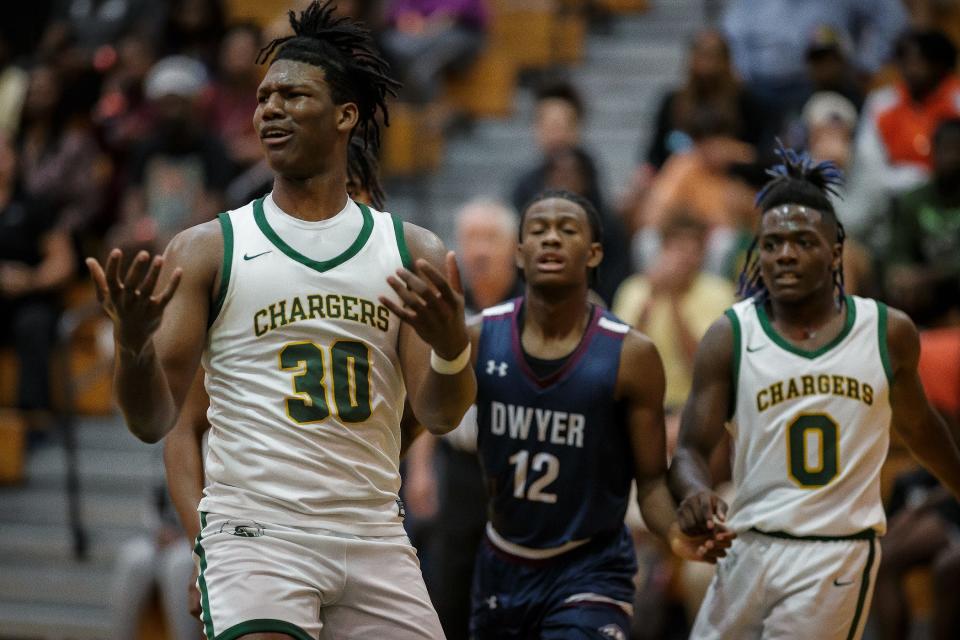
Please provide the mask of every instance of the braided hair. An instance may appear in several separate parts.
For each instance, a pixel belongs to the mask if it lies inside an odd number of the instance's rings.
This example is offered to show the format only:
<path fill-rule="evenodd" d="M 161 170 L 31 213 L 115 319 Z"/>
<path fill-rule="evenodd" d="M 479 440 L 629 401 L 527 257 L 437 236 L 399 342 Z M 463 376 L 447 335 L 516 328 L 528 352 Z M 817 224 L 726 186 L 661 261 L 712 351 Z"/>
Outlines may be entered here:
<path fill-rule="evenodd" d="M 380 127 L 377 117 L 379 112 L 382 116 L 384 126 L 389 126 L 389 116 L 386 101 L 389 96 L 395 96 L 400 84 L 390 76 L 389 65 L 376 49 L 370 31 L 361 24 L 344 17 L 335 17 L 332 0 L 315 0 L 297 16 L 293 10 L 288 12 L 293 35 L 274 39 L 262 48 L 257 58 L 259 64 L 281 60 L 288 60 L 306 63 L 322 68 L 334 103 L 356 102 L 358 109 L 358 133 L 365 144 L 379 145 Z"/>
<path fill-rule="evenodd" d="M 385 205 L 385 194 L 379 178 L 379 164 L 373 149 L 357 136 L 353 136 L 348 147 L 347 170 L 348 182 L 356 184 L 366 190 L 370 198 L 370 204 L 374 209 L 383 210 Z"/>
<path fill-rule="evenodd" d="M 778 147 L 775 152 L 782 162 L 765 171 L 771 178 L 757 194 L 755 203 L 763 215 L 777 206 L 789 204 L 800 205 L 815 209 L 835 223 L 837 231 L 836 242 L 843 246 L 846 236 L 842 223 L 838 220 L 830 197 L 839 195 L 838 190 L 843 184 L 843 175 L 834 163 L 829 161 L 814 163 L 806 152 L 798 153 L 793 149 L 784 147 L 778 140 Z M 754 298 L 760 302 L 766 300 L 769 293 L 761 274 L 758 247 L 759 231 L 748 249 L 744 266 L 740 274 L 737 293 L 740 298 Z M 834 284 L 840 298 L 845 295 L 842 264 L 833 274 Z"/>

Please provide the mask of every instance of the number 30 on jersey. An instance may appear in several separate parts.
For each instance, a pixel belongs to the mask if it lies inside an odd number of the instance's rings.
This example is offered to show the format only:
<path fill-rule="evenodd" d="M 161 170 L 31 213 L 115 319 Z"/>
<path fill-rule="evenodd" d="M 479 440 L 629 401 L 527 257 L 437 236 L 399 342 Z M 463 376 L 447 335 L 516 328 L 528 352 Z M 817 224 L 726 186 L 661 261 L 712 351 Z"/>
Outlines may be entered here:
<path fill-rule="evenodd" d="M 353 341 L 336 341 L 328 348 L 309 342 L 298 342 L 286 344 L 279 352 L 279 366 L 281 370 L 295 372 L 293 379 L 294 396 L 288 396 L 285 401 L 287 413 L 291 419 L 300 424 L 317 423 L 332 415 L 327 399 L 327 385 L 331 387 L 336 413 L 340 420 L 347 423 L 363 422 L 371 416 L 370 389 L 370 350 L 364 343 Z M 325 363 L 328 353 L 331 363 L 332 380 L 327 384 Z"/>

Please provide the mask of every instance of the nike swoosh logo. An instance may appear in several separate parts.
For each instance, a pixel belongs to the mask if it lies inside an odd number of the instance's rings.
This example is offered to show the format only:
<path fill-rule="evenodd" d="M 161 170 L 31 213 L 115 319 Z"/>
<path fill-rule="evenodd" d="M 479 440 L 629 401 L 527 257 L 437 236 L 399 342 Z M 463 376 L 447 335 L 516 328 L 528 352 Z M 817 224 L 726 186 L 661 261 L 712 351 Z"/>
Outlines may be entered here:
<path fill-rule="evenodd" d="M 844 586 L 848 586 L 854 584 L 855 581 L 852 580 L 848 581 L 841 582 L 837 579 L 833 580 L 833 585 L 839 587 Z"/>
<path fill-rule="evenodd" d="M 755 347 L 747 346 L 746 350 L 749 354 L 753 352 L 758 351 L 766 347 L 768 345 L 760 345 Z"/>
<path fill-rule="evenodd" d="M 245 254 L 244 253 L 243 259 L 246 261 L 251 260 L 266 254 L 272 252 L 272 250 L 269 250 L 252 256 Z"/>

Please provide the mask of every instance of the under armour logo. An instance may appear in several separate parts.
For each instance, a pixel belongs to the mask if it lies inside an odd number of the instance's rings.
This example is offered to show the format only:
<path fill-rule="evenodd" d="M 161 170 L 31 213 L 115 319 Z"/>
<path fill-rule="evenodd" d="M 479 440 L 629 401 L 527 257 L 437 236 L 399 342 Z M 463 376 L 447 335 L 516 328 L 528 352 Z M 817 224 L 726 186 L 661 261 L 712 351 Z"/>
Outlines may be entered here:
<path fill-rule="evenodd" d="M 486 372 L 488 375 L 492 375 L 496 373 L 501 377 L 505 377 L 507 372 L 508 365 L 506 362 L 502 362 L 498 363 L 493 360 L 487 360 Z"/>
<path fill-rule="evenodd" d="M 497 595 L 493 595 L 487 598 L 486 597 L 486 602 L 489 609 L 497 609 L 498 605 Z"/>

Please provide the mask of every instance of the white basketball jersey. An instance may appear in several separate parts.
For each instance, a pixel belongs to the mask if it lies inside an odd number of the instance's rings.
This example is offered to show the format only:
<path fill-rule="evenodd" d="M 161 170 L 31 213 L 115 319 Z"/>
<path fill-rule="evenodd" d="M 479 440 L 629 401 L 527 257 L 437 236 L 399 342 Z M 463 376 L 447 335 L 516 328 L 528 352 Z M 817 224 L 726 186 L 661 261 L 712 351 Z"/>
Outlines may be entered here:
<path fill-rule="evenodd" d="M 320 528 L 356 535 L 397 535 L 403 533 L 398 499 L 400 435 L 399 424 L 404 405 L 405 389 L 397 355 L 399 319 L 377 300 L 379 296 L 397 297 L 385 280 L 409 260 L 400 219 L 350 202 L 344 214 L 364 217 L 357 238 L 338 255 L 322 262 L 310 259 L 289 246 L 269 224 L 262 199 L 219 217 L 225 239 L 220 299 L 211 311 L 212 323 L 203 360 L 210 403 L 208 415 L 211 426 L 205 469 L 208 483 L 199 510 L 254 519 L 267 523 Z"/>
<path fill-rule="evenodd" d="M 813 352 L 792 345 L 775 332 L 763 307 L 752 300 L 742 301 L 726 312 L 733 325 L 735 412 L 729 424 L 735 449 L 733 476 L 735 491 L 729 522 L 735 532 L 754 528 L 767 532 L 782 532 L 796 536 L 848 536 L 871 528 L 882 534 L 886 528 L 880 493 L 880 471 L 888 450 L 890 418 L 889 385 L 891 374 L 886 341 L 886 306 L 872 300 L 846 297 L 847 321 L 835 341 Z"/>

